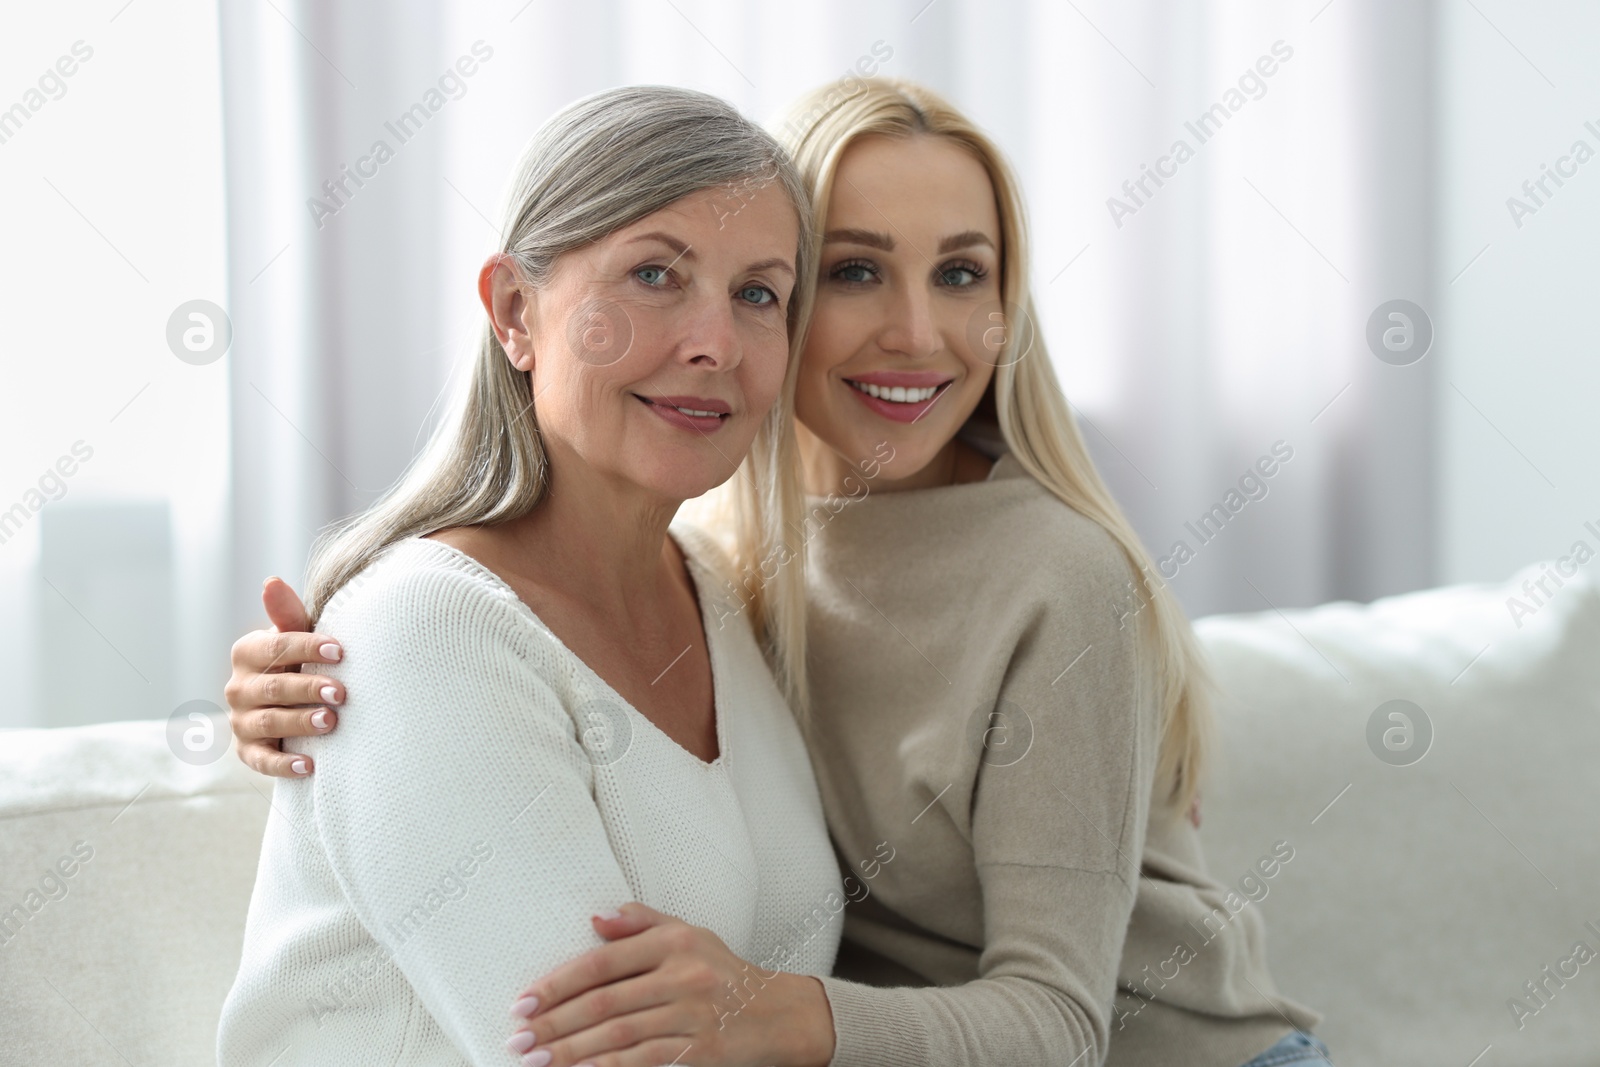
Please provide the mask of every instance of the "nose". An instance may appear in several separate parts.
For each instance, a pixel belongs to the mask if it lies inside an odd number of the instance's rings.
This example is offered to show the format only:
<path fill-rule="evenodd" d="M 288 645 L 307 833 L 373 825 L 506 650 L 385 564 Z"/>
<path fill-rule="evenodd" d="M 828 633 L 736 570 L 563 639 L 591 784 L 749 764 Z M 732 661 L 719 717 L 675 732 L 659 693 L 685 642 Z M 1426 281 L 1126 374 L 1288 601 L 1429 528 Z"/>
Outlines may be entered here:
<path fill-rule="evenodd" d="M 895 294 L 889 314 L 879 337 L 879 343 L 885 350 L 916 359 L 926 358 L 941 350 L 942 344 L 939 331 L 933 317 L 930 295 L 918 286 L 909 286 Z"/>
<path fill-rule="evenodd" d="M 686 311 L 685 331 L 677 349 L 685 362 L 703 369 L 729 371 L 737 367 L 742 359 L 742 346 L 730 301 L 726 295 L 710 292 L 695 298 Z"/>

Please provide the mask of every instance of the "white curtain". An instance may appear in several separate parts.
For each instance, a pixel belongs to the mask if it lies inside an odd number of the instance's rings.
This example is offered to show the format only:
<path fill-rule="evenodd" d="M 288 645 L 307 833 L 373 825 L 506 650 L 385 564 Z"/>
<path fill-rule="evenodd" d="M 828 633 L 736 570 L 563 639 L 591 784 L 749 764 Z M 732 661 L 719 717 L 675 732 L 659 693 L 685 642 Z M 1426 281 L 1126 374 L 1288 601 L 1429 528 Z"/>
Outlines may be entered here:
<path fill-rule="evenodd" d="M 525 140 L 549 114 L 573 98 L 614 84 L 670 81 L 718 93 L 764 121 L 802 90 L 862 66 L 944 91 L 995 135 L 1019 168 L 1030 198 L 1042 329 L 1100 467 L 1157 558 L 1185 540 L 1192 556 L 1168 572 L 1190 614 L 1293 606 L 1418 588 L 1434 582 L 1432 362 L 1393 367 L 1374 358 L 1364 341 L 1368 314 L 1390 298 L 1432 306 L 1432 6 L 1356 0 L 1290 5 L 941 0 L 880 3 L 747 4 L 726 0 L 521 0 L 465 5 L 274 2 L 221 6 L 229 196 L 236 625 L 255 622 L 260 578 L 272 572 L 299 581 L 310 541 L 322 523 L 367 503 L 402 470 L 427 432 L 436 401 L 479 328 L 474 275 L 493 238 L 502 186 Z M 1279 442 L 1280 461 L 1259 499 L 1228 492 Z M 1204 544 L 1188 527 L 1217 504 L 1229 518 Z M 1219 103 L 1226 111 L 1203 144 L 1185 127 Z M 1131 202 L 1144 165 L 1176 172 Z M 1160 162 L 1181 138 L 1196 150 L 1183 164 Z M 1272 68 L 1227 103 L 1264 56 Z M 1112 196 L 1136 209 L 1114 218 Z"/>
<path fill-rule="evenodd" d="M 1366 319 L 1379 304 L 1397 297 L 1432 306 L 1432 17 L 1429 5 L 1317 1 L 1309 5 L 1206 4 L 1038 5 L 1028 38 L 1030 116 L 1023 150 L 1038 239 L 1036 270 L 1049 341 L 1100 467 L 1155 555 L 1173 557 L 1173 586 L 1192 614 L 1369 598 L 1434 582 L 1432 360 L 1394 367 L 1377 360 L 1365 342 Z M 1228 492 L 1279 441 L 1294 454 L 1263 482 L 1263 498 Z M 1181 139 L 1195 152 L 1186 162 L 1161 162 Z M 1199 523 L 1219 503 L 1229 508 L 1227 523 Z M 1161 187 L 1141 177 L 1156 166 L 1174 173 Z M 1180 566 L 1179 541 L 1193 553 Z"/>

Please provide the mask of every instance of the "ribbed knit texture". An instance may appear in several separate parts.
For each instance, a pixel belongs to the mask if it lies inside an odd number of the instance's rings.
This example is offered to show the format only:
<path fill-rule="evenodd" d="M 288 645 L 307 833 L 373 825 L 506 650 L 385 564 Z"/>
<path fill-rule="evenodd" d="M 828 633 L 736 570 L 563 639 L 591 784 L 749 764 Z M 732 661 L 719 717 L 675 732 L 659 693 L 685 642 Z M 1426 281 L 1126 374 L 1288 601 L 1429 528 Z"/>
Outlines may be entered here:
<path fill-rule="evenodd" d="M 1122 625 L 1134 572 L 1107 531 L 1059 502 L 1007 455 L 984 481 L 908 492 L 876 493 L 833 509 L 814 498 L 808 547 L 814 731 L 810 743 L 831 831 L 847 870 L 846 932 L 835 977 L 824 979 L 838 1034 L 833 1067 L 1095 1067 L 1238 1067 L 1295 1027 L 1312 1029 L 1321 1015 L 1277 994 L 1265 964 L 1263 921 L 1254 906 L 1223 908 L 1229 889 L 1207 875 L 1196 831 L 1183 815 L 1159 819 L 1152 804 L 1159 718 L 1152 653 L 1131 615 Z M 1207 942 L 1200 924 L 1219 907 L 1230 920 Z M 1169 961 L 1180 941 L 1194 951 L 1182 965 Z"/>
<path fill-rule="evenodd" d="M 719 758 L 708 765 L 675 743 L 623 700 L 562 643 L 502 581 L 464 553 L 434 540 L 415 538 L 396 544 L 332 598 L 319 625 L 343 643 L 343 662 L 323 670 L 346 683 L 348 695 L 337 731 L 283 745 L 316 758 L 310 779 L 277 780 L 248 917 L 241 967 L 223 1010 L 217 1046 L 221 1065 L 512 1065 L 510 1004 L 528 984 L 560 963 L 600 944 L 588 916 L 634 899 L 713 931 L 746 960 L 801 973 L 827 974 L 838 946 L 840 881 L 803 742 L 746 623 L 725 603 L 726 564 L 709 538 L 685 526 L 673 527 L 697 585 L 714 678 Z"/>

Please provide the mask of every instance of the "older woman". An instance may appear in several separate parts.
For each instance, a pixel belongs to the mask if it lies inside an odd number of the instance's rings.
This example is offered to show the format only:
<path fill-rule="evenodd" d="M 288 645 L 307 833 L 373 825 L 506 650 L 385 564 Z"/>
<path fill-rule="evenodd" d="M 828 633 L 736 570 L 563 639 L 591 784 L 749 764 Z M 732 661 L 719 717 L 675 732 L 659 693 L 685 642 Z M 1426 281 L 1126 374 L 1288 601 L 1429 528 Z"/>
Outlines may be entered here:
<path fill-rule="evenodd" d="M 804 241 L 810 211 L 795 174 L 769 137 L 714 97 L 666 88 L 630 88 L 598 94 L 556 115 L 531 142 L 516 173 L 499 247 L 478 276 L 486 322 L 469 389 L 421 462 L 391 494 L 321 543 L 310 576 L 312 613 L 341 637 L 343 660 L 326 673 L 349 692 L 341 731 L 291 743 L 296 758 L 327 755 L 317 776 L 278 781 L 249 913 L 241 967 L 223 1011 L 217 1050 L 222 1065 L 507 1063 L 506 996 L 600 940 L 587 920 L 625 900 L 643 900 L 714 933 L 748 959 L 782 959 L 786 970 L 730 1034 L 759 1031 L 763 1013 L 827 1005 L 816 976 L 830 971 L 840 923 L 805 925 L 841 887 L 807 754 L 781 691 L 749 626 L 717 626 L 726 563 L 705 536 L 670 526 L 679 505 L 739 473 L 752 489 L 751 538 L 780 529 L 794 500 L 761 492 L 792 447 L 787 413 L 795 379 L 789 328 L 805 311 L 815 270 Z M 833 1036 L 819 1030 L 796 1062 L 827 1062 Z M 780 612 L 758 618 L 773 647 L 785 645 Z M 681 1044 L 665 1040 L 641 1051 L 665 1064 Z"/>

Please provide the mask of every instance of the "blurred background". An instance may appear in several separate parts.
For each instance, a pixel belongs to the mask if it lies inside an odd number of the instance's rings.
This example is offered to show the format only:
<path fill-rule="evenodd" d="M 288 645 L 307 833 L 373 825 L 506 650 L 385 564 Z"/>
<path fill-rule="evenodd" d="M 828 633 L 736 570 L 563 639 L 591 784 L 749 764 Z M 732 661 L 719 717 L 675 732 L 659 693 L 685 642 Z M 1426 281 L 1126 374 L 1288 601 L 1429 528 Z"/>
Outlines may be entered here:
<path fill-rule="evenodd" d="M 0 249 L 0 727 L 166 717 L 187 700 L 219 700 L 231 641 L 260 622 L 259 583 L 271 573 L 300 584 L 309 544 L 325 522 L 372 502 L 413 456 L 479 324 L 475 271 L 493 244 L 504 184 L 524 143 L 547 116 L 576 97 L 620 83 L 676 83 L 719 94 L 765 122 L 804 89 L 869 73 L 920 80 L 945 93 L 991 131 L 1019 169 L 1029 197 L 1039 324 L 1099 466 L 1158 559 L 1189 547 L 1167 576 L 1191 617 L 1371 598 L 1444 584 L 1495 580 L 1600 535 L 1600 428 L 1592 301 L 1600 282 L 1600 66 L 1600 7 L 1574 2 L 1315 0 L 1305 3 L 1131 3 L 1124 0 L 819 0 L 801 5 L 727 0 L 533 0 L 383 5 L 282 0 L 100 0 L 9 7 L 0 41 Z M 1244 495 L 1239 480 L 1264 455 L 1281 461 L 1264 490 Z M 1231 517 L 1212 537 L 1196 537 L 1199 519 L 1221 504 Z"/>

